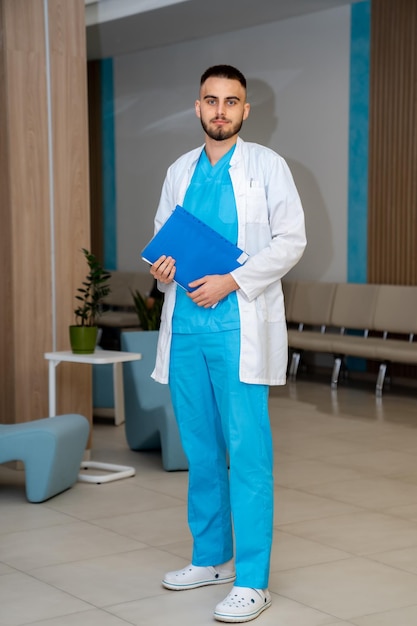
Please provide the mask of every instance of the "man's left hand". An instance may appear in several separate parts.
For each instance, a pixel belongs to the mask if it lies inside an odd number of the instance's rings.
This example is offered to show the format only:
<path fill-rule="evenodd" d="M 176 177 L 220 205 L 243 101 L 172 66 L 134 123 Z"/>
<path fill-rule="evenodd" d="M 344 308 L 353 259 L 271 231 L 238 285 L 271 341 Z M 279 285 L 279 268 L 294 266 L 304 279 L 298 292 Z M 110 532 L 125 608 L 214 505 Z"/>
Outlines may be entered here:
<path fill-rule="evenodd" d="M 215 305 L 230 293 L 240 288 L 230 273 L 223 275 L 209 275 L 201 278 L 190 283 L 189 286 L 195 290 L 187 294 L 199 307 L 209 308 Z"/>

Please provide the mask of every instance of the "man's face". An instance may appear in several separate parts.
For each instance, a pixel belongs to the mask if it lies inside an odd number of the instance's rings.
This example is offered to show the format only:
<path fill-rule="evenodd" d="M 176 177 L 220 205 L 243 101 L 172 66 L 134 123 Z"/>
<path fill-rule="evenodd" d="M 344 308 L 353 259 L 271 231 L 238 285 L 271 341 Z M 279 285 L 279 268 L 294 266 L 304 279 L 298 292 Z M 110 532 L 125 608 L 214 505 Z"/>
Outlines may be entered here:
<path fill-rule="evenodd" d="M 249 114 L 250 105 L 246 101 L 246 91 L 238 80 L 216 77 L 210 77 L 203 84 L 200 89 L 200 99 L 196 101 L 195 106 L 196 114 L 200 119 L 201 123 L 206 134 L 212 139 L 216 141 L 222 141 L 230 138 L 238 134 L 244 120 L 246 120 Z"/>

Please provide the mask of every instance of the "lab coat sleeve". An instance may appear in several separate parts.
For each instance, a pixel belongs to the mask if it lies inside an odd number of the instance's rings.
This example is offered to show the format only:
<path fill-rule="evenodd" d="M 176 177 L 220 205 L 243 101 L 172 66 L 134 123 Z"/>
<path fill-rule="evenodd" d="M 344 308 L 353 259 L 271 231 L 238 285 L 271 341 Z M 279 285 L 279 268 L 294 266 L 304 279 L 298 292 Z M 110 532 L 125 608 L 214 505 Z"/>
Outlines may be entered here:
<path fill-rule="evenodd" d="M 162 187 L 160 199 L 157 211 L 154 220 L 154 234 L 156 234 L 169 217 L 175 205 L 173 203 L 172 178 L 170 174 L 170 169 L 168 171 Z M 165 294 L 171 285 L 157 281 L 158 290 Z"/>
<path fill-rule="evenodd" d="M 300 260 L 306 245 L 305 222 L 302 204 L 291 173 L 284 159 L 278 156 L 270 165 L 265 181 L 265 191 L 267 207 L 267 214 L 260 205 L 259 210 L 254 206 L 251 211 L 247 210 L 247 217 L 246 228 L 252 238 L 258 236 L 256 243 L 258 250 L 255 254 L 252 253 L 246 263 L 231 273 L 238 285 L 243 295 L 250 301 L 254 300 L 270 285 L 280 279 Z"/>

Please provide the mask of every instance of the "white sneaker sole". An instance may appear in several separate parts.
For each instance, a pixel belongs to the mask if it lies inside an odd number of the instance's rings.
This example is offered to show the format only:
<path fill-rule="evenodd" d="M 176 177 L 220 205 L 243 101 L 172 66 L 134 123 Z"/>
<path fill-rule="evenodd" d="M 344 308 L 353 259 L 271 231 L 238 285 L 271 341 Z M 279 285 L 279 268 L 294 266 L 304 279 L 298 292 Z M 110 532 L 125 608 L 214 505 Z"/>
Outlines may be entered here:
<path fill-rule="evenodd" d="M 171 590 L 177 591 L 186 590 L 192 589 L 204 586 L 215 585 L 230 583 L 235 581 L 236 577 L 234 574 L 233 576 L 225 577 L 203 579 L 196 581 L 182 584 L 178 583 L 173 583 L 166 580 L 162 580 L 162 584 L 164 588 Z"/>

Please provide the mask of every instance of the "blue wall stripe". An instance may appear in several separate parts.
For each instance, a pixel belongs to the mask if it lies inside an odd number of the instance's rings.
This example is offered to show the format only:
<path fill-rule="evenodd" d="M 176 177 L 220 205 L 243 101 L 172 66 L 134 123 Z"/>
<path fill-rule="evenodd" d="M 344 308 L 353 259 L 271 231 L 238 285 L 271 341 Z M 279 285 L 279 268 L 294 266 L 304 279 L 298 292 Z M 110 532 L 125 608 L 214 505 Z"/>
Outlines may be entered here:
<path fill-rule="evenodd" d="M 102 116 L 102 183 L 103 205 L 103 243 L 104 249 L 103 259 L 104 267 L 109 270 L 117 270 L 117 227 L 116 204 L 116 181 L 115 158 L 114 112 L 113 58 L 108 58 L 101 61 L 101 94 Z"/>
<path fill-rule="evenodd" d="M 367 283 L 367 212 L 368 182 L 368 140 L 369 118 L 369 77 L 370 55 L 370 0 L 354 4 L 351 8 L 351 34 L 349 140 L 348 204 L 348 219 L 347 248 L 348 252 L 347 267 L 347 282 Z M 347 365 L 350 370 L 366 371 L 366 361 L 363 359 L 348 357 Z"/>
<path fill-rule="evenodd" d="M 349 161 L 348 184 L 348 220 L 347 247 L 348 253 L 347 266 L 348 282 L 367 283 L 367 208 L 368 186 L 368 139 L 369 117 L 369 80 L 370 58 L 370 0 L 366 1 L 353 4 L 351 8 L 351 44 L 350 67 L 350 101 L 349 124 Z"/>

